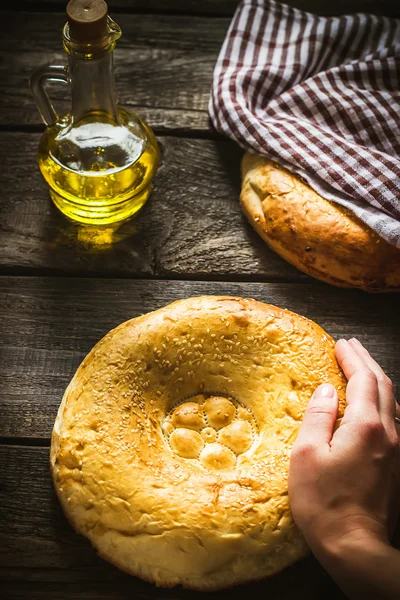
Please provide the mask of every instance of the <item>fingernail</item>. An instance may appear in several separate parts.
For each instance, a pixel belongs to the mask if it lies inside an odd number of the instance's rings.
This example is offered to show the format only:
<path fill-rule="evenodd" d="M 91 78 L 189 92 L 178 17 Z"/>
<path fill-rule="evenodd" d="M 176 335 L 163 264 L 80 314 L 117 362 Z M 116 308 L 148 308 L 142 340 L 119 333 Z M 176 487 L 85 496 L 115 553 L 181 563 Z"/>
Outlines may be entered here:
<path fill-rule="evenodd" d="M 358 339 L 354 338 L 351 338 L 350 341 L 352 343 L 357 344 L 355 345 L 361 346 L 361 344 Z"/>
<path fill-rule="evenodd" d="M 316 390 L 314 396 L 318 398 L 331 398 L 334 396 L 335 392 L 335 388 L 330 384 L 321 384 Z"/>

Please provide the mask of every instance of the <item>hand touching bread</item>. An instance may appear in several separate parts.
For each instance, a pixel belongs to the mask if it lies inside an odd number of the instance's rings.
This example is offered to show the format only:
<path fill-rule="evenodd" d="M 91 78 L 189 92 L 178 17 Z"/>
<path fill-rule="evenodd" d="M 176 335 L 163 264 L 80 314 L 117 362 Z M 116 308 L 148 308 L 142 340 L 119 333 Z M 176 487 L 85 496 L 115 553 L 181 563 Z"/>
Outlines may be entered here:
<path fill-rule="evenodd" d="M 340 340 L 336 346 L 336 356 L 348 380 L 346 393 L 347 405 L 340 427 L 334 432 L 338 406 L 337 392 L 332 385 L 325 384 L 317 388 L 307 408 L 301 429 L 292 451 L 289 478 L 289 495 L 294 518 L 313 551 L 344 589 L 356 598 L 361 589 L 364 597 L 383 598 L 400 598 L 400 579 L 388 573 L 381 583 L 383 568 L 393 559 L 396 564 L 393 568 L 400 572 L 400 554 L 390 547 L 389 541 L 398 512 L 396 487 L 399 465 L 399 441 L 395 423 L 396 405 L 391 381 L 357 340 Z M 371 577 L 379 564 L 376 554 L 385 558 L 374 581 L 368 581 L 365 568 Z M 357 571 L 363 563 L 364 581 L 357 580 Z"/>

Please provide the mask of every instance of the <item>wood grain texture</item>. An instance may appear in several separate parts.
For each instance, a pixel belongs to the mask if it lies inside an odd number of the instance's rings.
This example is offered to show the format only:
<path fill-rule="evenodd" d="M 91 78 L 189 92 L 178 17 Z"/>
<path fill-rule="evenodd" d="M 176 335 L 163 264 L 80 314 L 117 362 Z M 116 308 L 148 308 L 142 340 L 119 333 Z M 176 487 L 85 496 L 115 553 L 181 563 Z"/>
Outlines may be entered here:
<path fill-rule="evenodd" d="M 369 296 L 364 293 L 338 290 L 321 284 L 274 284 L 207 282 L 53 278 L 24 278 L 0 278 L 0 308 L 2 319 L 0 338 L 0 374 L 1 378 L 0 403 L 0 436 L 4 437 L 49 439 L 58 407 L 65 389 L 82 359 L 100 338 L 121 322 L 163 306 L 176 299 L 205 294 L 223 294 L 250 297 L 293 310 L 317 322 L 335 338 L 356 336 L 368 348 L 399 387 L 400 383 L 400 366 L 397 352 L 400 339 L 400 317 L 398 309 L 398 296 Z"/>
<path fill-rule="evenodd" d="M 117 90 L 120 103 L 126 107 L 134 107 L 159 133 L 171 129 L 175 131 L 198 131 L 209 134 L 212 130 L 208 118 L 207 109 L 213 69 L 231 19 L 181 14 L 116 14 L 115 16 L 124 33 L 115 50 L 115 67 Z M 10 12 L 2 17 L 2 34 L 0 38 L 0 50 L 4 53 L 0 74 L 0 100 L 2 105 L 0 125 L 11 127 L 41 126 L 42 122 L 29 89 L 29 77 L 35 68 L 48 64 L 66 64 L 66 56 L 61 47 L 61 33 L 65 18 L 64 12 Z M 373 9 L 378 12 L 400 16 L 400 3 L 358 0 L 337 2 L 332 6 L 319 0 L 297 0 L 293 5 L 321 12 L 346 12 Z M 61 85 L 48 86 L 57 109 L 61 113 L 69 108 L 69 89 Z M 176 3 L 158 3 L 159 10 L 167 10 L 173 6 L 189 11 L 195 4 Z M 227 0 L 225 4 L 210 0 L 205 6 L 220 8 L 229 5 L 229 14 L 236 2 Z M 147 8 L 151 6 L 148 2 L 134 3 L 126 0 L 126 6 Z"/>
<path fill-rule="evenodd" d="M 163 599 L 187 600 L 197 598 L 209 598 L 209 595 L 183 591 L 178 588 L 170 590 L 159 589 L 138 579 L 127 576 L 99 558 L 86 539 L 75 534 L 62 514 L 61 509 L 53 491 L 49 469 L 49 450 L 44 448 L 0 447 L 0 468 L 2 475 L 2 487 L 0 493 L 1 564 L 0 579 L 4 597 L 8 600 L 28 597 L 32 600 L 69 600 L 77 598 L 84 600 Z M 312 557 L 297 564 L 275 577 L 262 583 L 243 586 L 211 595 L 216 600 L 238 600 L 248 594 L 284 600 L 318 600 L 325 598 L 336 600 L 344 598 L 327 575 Z"/>
<path fill-rule="evenodd" d="M 119 102 L 126 107 L 133 107 L 159 132 L 170 128 L 183 131 L 192 130 L 210 131 L 207 110 L 213 68 L 230 22 L 230 18 L 219 18 L 178 15 L 141 15 L 117 14 L 116 20 L 122 28 L 123 34 L 114 52 L 116 85 Z M 67 57 L 62 48 L 61 32 L 66 19 L 63 13 L 11 13 L 4 19 L 13 25 L 4 29 L 0 41 L 0 51 L 4 53 L 0 83 L 0 98 L 2 105 L 0 124 L 10 126 L 42 125 L 41 118 L 33 100 L 28 83 L 33 69 L 48 64 L 67 64 Z M 69 90 L 67 86 L 60 84 L 49 86 L 49 92 L 59 113 L 69 109 Z"/>
<path fill-rule="evenodd" d="M 0 268 L 18 269 L 22 272 L 44 270 L 48 273 L 95 274 L 119 276 L 148 276 L 205 278 L 228 277 L 246 277 L 258 279 L 305 280 L 306 277 L 271 251 L 252 229 L 241 212 L 239 204 L 239 165 L 242 151 L 231 142 L 161 137 L 162 162 L 156 178 L 154 190 L 148 202 L 137 218 L 117 228 L 98 229 L 74 224 L 66 220 L 50 201 L 47 187 L 39 171 L 36 158 L 39 134 L 2 132 L 0 136 L 0 161 L 3 170 L 2 193 L 0 197 Z"/>
<path fill-rule="evenodd" d="M 0 197 L 0 268 L 7 272 L 134 277 L 241 278 L 298 282 L 294 284 L 56 278 L 0 278 L 0 436 L 6 441 L 47 445 L 58 406 L 65 388 L 83 357 L 106 332 L 122 321 L 160 307 L 178 298 L 208 293 L 249 296 L 289 308 L 314 319 L 336 338 L 356 336 L 368 347 L 399 387 L 400 375 L 397 353 L 400 334 L 398 296 L 370 296 L 314 283 L 267 249 L 242 216 L 238 205 L 240 152 L 233 144 L 215 139 L 208 120 L 207 105 L 213 67 L 238 0 L 110 0 L 108 7 L 125 32 L 115 53 L 117 87 L 121 105 L 134 108 L 159 133 L 169 133 L 160 139 L 163 158 L 152 197 L 137 219 L 118 228 L 98 231 L 66 222 L 52 205 L 36 164 L 37 134 L 2 132 L 1 137 L 2 193 Z M 4 446 L 0 446 L 0 585 L 4 599 L 55 600 L 173 600 L 187 600 L 204 595 L 175 590 L 163 590 L 127 576 L 96 556 L 88 541 L 74 533 L 64 517 L 52 489 L 48 464 L 48 447 Z M 26 0 L 2 15 L 0 86 L 0 127 L 42 130 L 41 120 L 28 89 L 28 79 L 33 69 L 44 64 L 66 62 L 60 45 L 66 0 Z M 344 600 L 344 596 L 312 557 L 268 581 L 212 595 L 217 600 L 238 600 L 251 595 L 288 600 Z M 363 11 L 400 16 L 399 2 L 369 0 L 338 0 L 332 5 L 316 0 L 286 0 L 290 4 L 322 14 Z M 60 113 L 69 106 L 64 88 L 49 88 Z M 197 136 L 211 139 L 180 139 L 170 134 Z"/>
<path fill-rule="evenodd" d="M 240 0 L 108 0 L 109 12 L 118 11 L 132 12 L 167 13 L 213 15 L 213 16 L 224 15 L 229 16 L 233 14 Z M 64 11 L 68 0 L 22 0 L 21 4 L 26 9 L 37 9 L 42 11 L 48 8 L 54 10 Z M 317 0 L 288 0 L 288 4 L 310 2 L 315 4 Z"/>
<path fill-rule="evenodd" d="M 153 12 L 216 15 L 232 15 L 239 3 L 238 0 L 123 0 L 109 0 L 108 4 L 110 11 L 117 10 Z M 376 14 L 386 14 L 396 16 L 400 9 L 393 0 L 337 0 L 333 3 L 325 2 L 318 0 L 285 0 L 285 4 L 304 10 L 323 15 L 329 15 L 354 12 L 372 12 Z M 24 0 L 21 4 L 25 7 L 34 7 L 38 6 L 42 9 L 48 7 L 64 10 L 66 0 L 31 0 Z"/>

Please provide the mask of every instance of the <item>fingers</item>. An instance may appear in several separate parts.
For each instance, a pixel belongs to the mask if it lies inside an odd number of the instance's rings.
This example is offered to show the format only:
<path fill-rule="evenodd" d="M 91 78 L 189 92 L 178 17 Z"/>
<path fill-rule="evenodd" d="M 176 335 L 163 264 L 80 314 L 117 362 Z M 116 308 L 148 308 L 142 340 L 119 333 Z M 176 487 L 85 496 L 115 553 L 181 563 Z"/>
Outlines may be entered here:
<path fill-rule="evenodd" d="M 369 370 L 363 358 L 359 356 L 352 345 L 347 340 L 341 339 L 336 343 L 335 350 L 336 357 L 348 381 L 353 376 L 356 371 L 360 370 L 365 371 Z"/>
<path fill-rule="evenodd" d="M 338 361 L 349 381 L 346 392 L 346 396 L 348 408 L 345 412 L 344 423 L 355 416 L 362 420 L 375 420 L 378 415 L 391 438 L 395 433 L 394 421 L 395 409 L 395 401 L 391 382 L 380 367 L 358 340 L 353 339 L 348 342 L 342 339 L 337 342 L 335 350 Z"/>
<path fill-rule="evenodd" d="M 374 360 L 364 346 L 355 338 L 351 338 L 348 342 L 357 353 L 365 362 L 371 370 L 383 377 L 386 376 L 384 372 L 377 362 Z"/>
<path fill-rule="evenodd" d="M 363 423 L 381 422 L 381 418 L 378 407 L 379 390 L 376 378 L 370 375 L 368 371 L 364 371 L 359 368 L 349 379 L 346 390 L 346 399 L 347 403 L 341 424 L 344 425 L 350 421 L 356 421 L 360 424 Z"/>
<path fill-rule="evenodd" d="M 298 445 L 307 447 L 311 446 L 316 447 L 330 442 L 332 438 L 333 432 L 338 410 L 338 396 L 334 387 L 329 384 L 323 384 L 316 389 L 307 407 L 296 443 Z"/>
<path fill-rule="evenodd" d="M 346 340 L 339 340 L 336 345 L 335 349 L 335 353 L 340 366 L 341 366 L 348 381 L 346 392 L 346 400 L 347 406 L 352 414 L 357 414 L 362 415 L 367 413 L 376 415 L 379 410 L 379 396 L 377 380 L 376 376 L 368 367 L 363 359 Z"/>
<path fill-rule="evenodd" d="M 368 351 L 363 347 L 359 341 L 354 338 L 348 341 L 349 343 L 356 352 L 360 358 L 362 358 L 367 366 L 375 375 L 378 381 L 379 393 L 379 408 L 383 421 L 385 425 L 392 425 L 395 414 L 395 400 L 393 390 L 392 382 L 386 375 L 382 369 L 370 355 Z"/>

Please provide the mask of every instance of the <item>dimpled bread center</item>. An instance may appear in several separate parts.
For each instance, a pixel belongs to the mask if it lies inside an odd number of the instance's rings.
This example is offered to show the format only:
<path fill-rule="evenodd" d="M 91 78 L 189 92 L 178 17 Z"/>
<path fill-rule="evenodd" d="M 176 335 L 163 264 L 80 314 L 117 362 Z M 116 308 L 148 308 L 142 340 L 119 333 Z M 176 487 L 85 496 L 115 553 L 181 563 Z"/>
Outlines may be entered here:
<path fill-rule="evenodd" d="M 214 470 L 233 468 L 239 455 L 249 450 L 257 436 L 257 425 L 253 415 L 248 409 L 232 398 L 227 398 L 217 395 L 198 395 L 176 405 L 167 415 L 161 427 L 172 451 L 182 458 L 198 460 L 203 467 Z"/>
<path fill-rule="evenodd" d="M 175 409 L 172 416 L 172 422 L 175 427 L 183 427 L 194 430 L 198 431 L 206 426 L 205 420 L 200 412 L 200 406 L 194 402 L 185 402 Z"/>
<path fill-rule="evenodd" d="M 170 436 L 170 445 L 174 452 L 183 457 L 188 458 L 197 458 L 204 444 L 202 438 L 198 432 L 191 430 L 182 428 L 178 428 L 173 431 Z"/>
<path fill-rule="evenodd" d="M 234 419 L 236 411 L 236 408 L 231 401 L 223 397 L 215 396 L 207 399 L 204 404 L 204 410 L 209 425 L 215 429 L 219 429 L 229 424 Z"/>
<path fill-rule="evenodd" d="M 249 449 L 253 441 L 253 433 L 252 428 L 249 422 L 240 420 L 237 420 L 221 430 L 218 436 L 218 441 L 230 449 L 236 454 L 241 454 Z"/>

